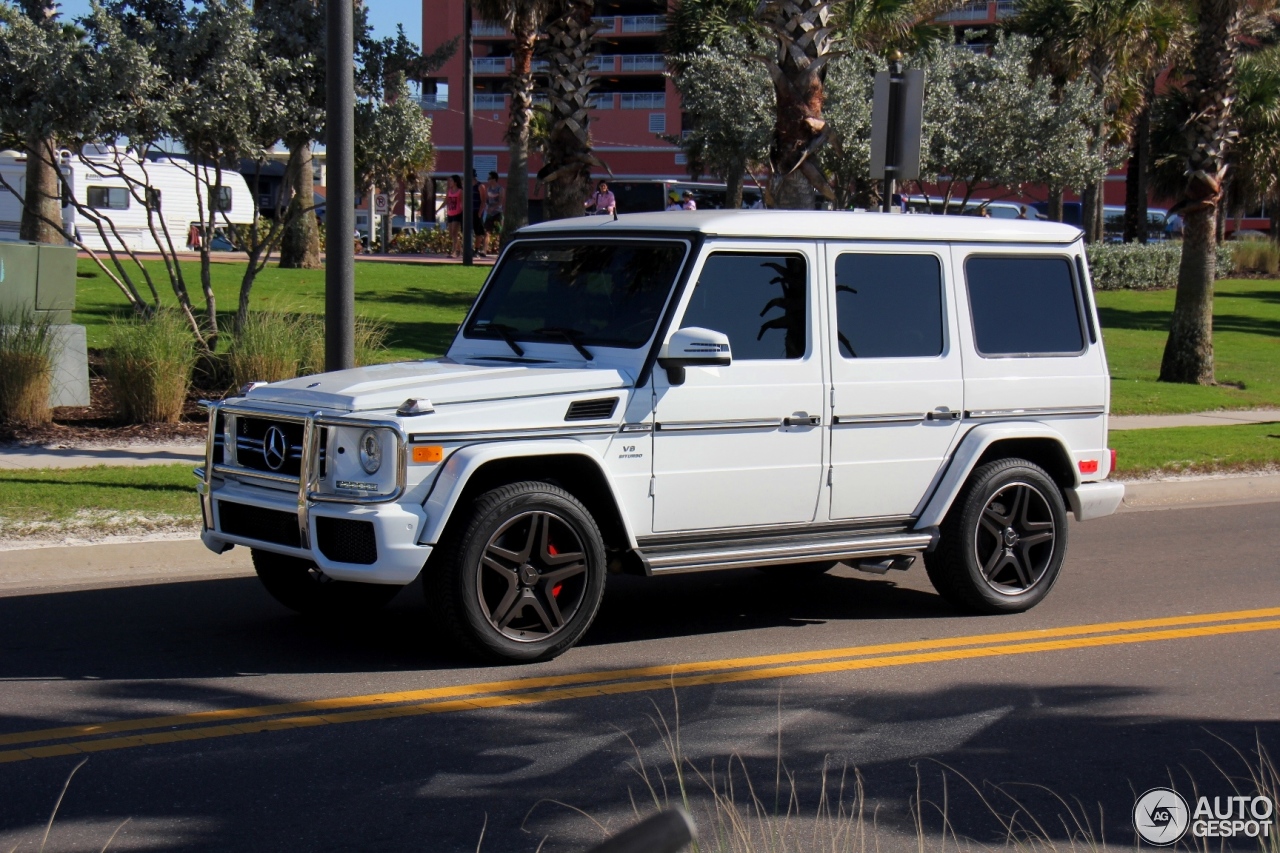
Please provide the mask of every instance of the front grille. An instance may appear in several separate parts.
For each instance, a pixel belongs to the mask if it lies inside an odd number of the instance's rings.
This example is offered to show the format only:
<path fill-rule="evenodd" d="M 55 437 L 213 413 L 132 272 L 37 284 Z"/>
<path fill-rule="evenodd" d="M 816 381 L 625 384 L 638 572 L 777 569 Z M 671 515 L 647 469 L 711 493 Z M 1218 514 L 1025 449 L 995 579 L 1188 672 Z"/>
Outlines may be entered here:
<path fill-rule="evenodd" d="M 610 398 L 576 401 L 570 404 L 565 416 L 566 421 L 607 419 L 611 418 L 620 398 L 612 397 Z"/>
<path fill-rule="evenodd" d="M 370 565 L 377 561 L 376 538 L 372 522 L 320 516 L 315 519 L 316 533 L 319 549 L 325 557 L 335 562 Z"/>
<path fill-rule="evenodd" d="M 236 461 L 243 467 L 285 476 L 300 477 L 302 446 L 304 426 L 300 423 L 240 416 L 236 418 Z M 325 472 L 325 452 L 323 434 L 319 435 L 320 445 L 319 455 L 321 477 Z"/>
<path fill-rule="evenodd" d="M 298 519 L 296 514 L 219 500 L 217 504 L 220 529 L 225 534 L 297 548 L 301 547 Z"/>

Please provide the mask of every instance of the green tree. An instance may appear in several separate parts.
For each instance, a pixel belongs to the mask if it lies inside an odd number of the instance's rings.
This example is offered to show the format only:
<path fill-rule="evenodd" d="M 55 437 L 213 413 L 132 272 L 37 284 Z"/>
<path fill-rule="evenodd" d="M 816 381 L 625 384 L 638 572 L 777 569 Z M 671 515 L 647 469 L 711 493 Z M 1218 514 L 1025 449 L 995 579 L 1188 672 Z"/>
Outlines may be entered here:
<path fill-rule="evenodd" d="M 411 96 L 406 80 L 401 76 L 392 81 L 385 91 L 386 100 L 363 99 L 356 104 L 356 136 L 355 167 L 357 186 L 374 186 L 382 189 L 390 195 L 433 167 L 435 154 L 431 139 L 431 122 Z M 390 238 L 390 216 L 384 217 L 382 245 L 385 252 Z"/>

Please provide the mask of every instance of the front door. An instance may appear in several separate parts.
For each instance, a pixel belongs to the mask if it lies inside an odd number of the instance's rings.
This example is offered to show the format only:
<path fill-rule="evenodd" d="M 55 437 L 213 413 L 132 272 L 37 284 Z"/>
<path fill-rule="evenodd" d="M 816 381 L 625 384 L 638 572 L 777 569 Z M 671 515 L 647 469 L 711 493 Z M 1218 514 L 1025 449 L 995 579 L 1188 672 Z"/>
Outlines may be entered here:
<path fill-rule="evenodd" d="M 959 431 L 963 410 L 963 382 L 960 352 L 953 336 L 955 309 L 944 281 L 950 270 L 946 248 L 899 245 L 832 244 L 828 246 L 828 296 L 836 322 L 832 324 L 831 519 L 898 518 L 913 515 L 929 492 Z"/>
<path fill-rule="evenodd" d="M 674 328 L 703 327 L 728 335 L 733 363 L 726 367 L 687 367 L 683 383 L 673 386 L 663 369 L 655 369 L 654 498 L 654 532 L 668 532 L 812 522 L 822 484 L 824 376 L 818 332 L 821 308 L 815 297 L 816 245 L 788 243 L 785 248 L 755 244 L 711 245 L 704 253 Z"/>

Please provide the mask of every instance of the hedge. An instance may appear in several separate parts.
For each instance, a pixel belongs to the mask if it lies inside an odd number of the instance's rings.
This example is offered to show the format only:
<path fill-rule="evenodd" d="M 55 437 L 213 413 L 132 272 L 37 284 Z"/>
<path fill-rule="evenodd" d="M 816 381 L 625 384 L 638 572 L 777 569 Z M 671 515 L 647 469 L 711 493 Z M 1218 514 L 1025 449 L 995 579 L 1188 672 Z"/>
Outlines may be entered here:
<path fill-rule="evenodd" d="M 1181 241 L 1161 241 L 1146 244 L 1132 243 L 1124 244 L 1098 243 L 1087 246 L 1088 260 L 1095 290 L 1148 290 L 1171 289 L 1176 287 L 1181 253 Z M 1233 273 L 1231 244 L 1218 245 L 1217 278 L 1224 278 Z"/>

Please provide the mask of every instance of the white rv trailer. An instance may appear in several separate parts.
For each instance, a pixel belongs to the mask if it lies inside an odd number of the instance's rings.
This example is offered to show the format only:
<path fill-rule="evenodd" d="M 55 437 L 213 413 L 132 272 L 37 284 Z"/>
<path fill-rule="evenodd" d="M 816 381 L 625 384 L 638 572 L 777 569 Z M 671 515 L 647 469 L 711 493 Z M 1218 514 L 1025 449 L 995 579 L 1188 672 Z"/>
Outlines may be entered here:
<path fill-rule="evenodd" d="M 76 200 L 113 224 L 118 239 L 109 227 L 105 228 L 113 248 L 153 253 L 161 250 L 151 230 L 142 198 L 159 195 L 159 211 L 175 249 L 184 249 L 190 225 L 201 221 L 201 206 L 197 204 L 196 169 L 203 169 L 201 184 L 215 182 L 214 169 L 175 159 L 142 160 L 113 148 L 86 145 L 82 158 L 64 154 L 61 168 Z M 204 220 L 208 220 L 211 201 L 218 205 L 217 224 L 250 225 L 256 214 L 255 200 L 240 172 L 224 169 L 218 194 L 211 185 L 203 202 Z M 88 248 L 102 252 L 108 249 L 96 225 L 64 199 L 62 209 L 64 230 L 77 234 Z M 20 199 L 0 186 L 0 240 L 18 240 L 22 209 Z M 0 171 L 6 183 L 20 194 L 25 192 L 26 154 L 13 151 L 0 152 Z M 165 235 L 157 218 L 155 228 L 162 240 Z"/>

